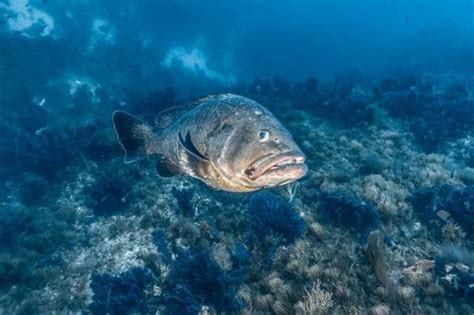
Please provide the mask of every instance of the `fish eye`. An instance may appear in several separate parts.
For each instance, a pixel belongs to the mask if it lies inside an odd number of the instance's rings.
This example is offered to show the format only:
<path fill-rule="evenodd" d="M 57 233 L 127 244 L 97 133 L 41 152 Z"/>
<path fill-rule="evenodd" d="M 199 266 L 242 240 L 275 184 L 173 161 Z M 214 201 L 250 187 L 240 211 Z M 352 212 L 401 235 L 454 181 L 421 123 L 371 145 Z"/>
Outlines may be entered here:
<path fill-rule="evenodd" d="M 266 129 L 260 129 L 258 133 L 258 138 L 260 142 L 265 142 L 269 140 L 270 138 L 270 131 Z"/>

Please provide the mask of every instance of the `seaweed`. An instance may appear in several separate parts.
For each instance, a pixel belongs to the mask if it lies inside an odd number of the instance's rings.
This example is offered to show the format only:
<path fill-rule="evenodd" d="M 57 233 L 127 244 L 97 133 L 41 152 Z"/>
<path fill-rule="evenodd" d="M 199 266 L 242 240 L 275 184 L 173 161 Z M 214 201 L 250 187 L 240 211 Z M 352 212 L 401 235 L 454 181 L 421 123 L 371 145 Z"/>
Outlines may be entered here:
<path fill-rule="evenodd" d="M 295 85 L 292 91 L 295 105 L 325 119 L 329 120 L 344 128 L 353 128 L 360 127 L 372 124 L 375 118 L 375 111 L 371 103 L 373 98 L 371 94 L 362 92 L 355 84 L 352 80 L 342 79 L 337 79 L 320 84 L 315 78 L 310 78 L 303 84 Z"/>
<path fill-rule="evenodd" d="M 27 211 L 18 209 L 19 210 L 13 210 L 6 208 L 6 210 L 2 211 L 2 215 L 0 217 L 0 248 L 2 252 L 14 248 L 15 243 L 19 241 L 20 237 L 25 235 L 29 233 L 35 233 L 35 223 L 34 225 L 35 218 L 32 212 Z"/>
<path fill-rule="evenodd" d="M 435 257 L 435 261 L 434 276 L 440 279 L 440 283 L 451 292 L 455 295 L 464 298 L 468 300 L 474 298 L 474 253 L 465 248 L 449 243 L 441 247 L 441 251 L 439 255 Z"/>
<path fill-rule="evenodd" d="M 186 217 L 193 217 L 194 215 L 194 208 L 191 201 L 194 193 L 194 189 L 180 189 L 173 187 L 171 191 L 171 193 L 175 198 L 177 201 L 180 210 L 181 210 L 180 214 Z"/>
<path fill-rule="evenodd" d="M 94 314 L 119 314 L 142 313 L 154 313 L 146 292 L 152 292 L 152 290 L 155 280 L 150 270 L 136 267 L 118 275 L 104 274 L 92 274 L 90 286 L 93 292 L 93 301 L 89 306 L 89 310 Z"/>
<path fill-rule="evenodd" d="M 251 197 L 247 206 L 247 211 L 250 222 L 250 237 L 252 240 L 254 235 L 259 241 L 263 241 L 269 237 L 279 238 L 282 243 L 290 243 L 300 236 L 305 230 L 306 223 L 295 210 L 292 205 L 285 199 L 275 194 L 268 192 L 260 192 L 255 194 Z"/>
<path fill-rule="evenodd" d="M 382 79 L 377 82 L 373 85 L 372 90 L 373 94 L 379 99 L 383 97 L 385 93 L 390 92 L 396 92 L 405 91 L 415 87 L 420 87 L 421 83 L 419 78 L 412 74 L 405 73 L 396 77 L 390 77 Z"/>
<path fill-rule="evenodd" d="M 41 200 L 43 196 L 48 190 L 48 182 L 44 178 L 30 174 L 28 174 L 25 178 L 19 190 L 19 198 L 23 205 L 28 206 L 34 206 L 38 204 Z"/>
<path fill-rule="evenodd" d="M 445 210 L 449 212 L 453 220 L 464 228 L 467 233 L 474 233 L 474 185 L 469 185 L 463 188 L 454 188 L 446 185 L 423 188 L 415 191 L 411 199 L 412 204 L 416 214 L 423 220 L 428 223 L 436 218 L 436 212 L 439 210 Z"/>
<path fill-rule="evenodd" d="M 119 173 L 112 171 L 108 171 L 99 175 L 95 182 L 84 188 L 84 192 L 86 195 L 86 205 L 94 210 L 97 215 L 110 215 L 126 209 L 131 202 L 130 193 L 132 186 L 129 180 Z"/>
<path fill-rule="evenodd" d="M 474 232 L 474 185 L 470 185 L 463 188 L 453 190 L 451 194 L 449 195 L 445 204 L 445 209 L 448 210 L 456 222 L 462 226 L 466 232 L 473 234 Z"/>
<path fill-rule="evenodd" d="M 235 246 L 232 257 L 233 268 L 230 273 L 233 278 L 239 279 L 239 281 L 245 279 L 250 269 L 251 265 L 251 260 L 252 256 L 249 250 L 248 250 L 243 243 L 239 243 Z"/>
<path fill-rule="evenodd" d="M 321 211 L 327 222 L 335 225 L 353 230 L 364 235 L 378 227 L 380 223 L 380 219 L 379 210 L 371 204 L 355 198 L 348 196 L 341 192 L 333 192 L 329 193 L 323 193 L 320 198 Z"/>
<path fill-rule="evenodd" d="M 373 99 L 373 95 L 364 91 L 355 84 L 354 80 L 344 78 L 335 79 L 330 81 L 322 82 L 312 77 L 301 83 L 293 83 L 279 76 L 274 76 L 272 80 L 264 80 L 256 79 L 250 86 L 244 87 L 237 87 L 235 92 L 249 96 L 264 104 L 283 103 L 289 103 L 295 108 L 304 110 L 314 115 L 330 121 L 336 125 L 343 128 L 359 128 L 372 124 L 375 120 L 375 109 L 372 105 Z"/>
<path fill-rule="evenodd" d="M 21 110 L 19 113 L 16 113 L 17 116 L 16 121 L 16 125 L 20 127 L 23 131 L 29 134 L 33 134 L 42 128 L 46 127 L 47 123 L 47 114 L 46 110 L 42 107 L 35 103 L 29 102 L 26 108 Z"/>
<path fill-rule="evenodd" d="M 408 120 L 409 125 L 419 145 L 427 152 L 436 152 L 440 150 L 446 142 L 452 141 L 464 136 L 468 133 L 473 131 L 474 119 L 474 102 L 469 98 L 465 88 L 456 84 L 450 86 L 445 89 L 443 93 L 435 93 L 432 87 L 428 83 L 408 80 L 411 84 L 403 84 L 392 83 L 395 86 L 380 84 L 374 88 L 381 107 L 385 109 L 393 116 L 402 119 Z"/>
<path fill-rule="evenodd" d="M 23 208 L 6 207 L 2 212 L 0 218 L 0 276 L 2 280 L 0 287 L 18 286 L 22 288 L 37 288 L 45 284 L 53 266 L 62 266 L 64 262 L 60 253 L 66 248 L 70 249 L 75 247 L 80 241 L 71 226 L 70 213 L 63 210 L 57 210 L 53 207 Z"/>
<path fill-rule="evenodd" d="M 195 296 L 189 287 L 185 285 L 177 284 L 173 288 L 165 297 L 165 303 L 166 309 L 168 314 L 180 314 L 187 315 L 198 314 L 203 304 Z"/>
<path fill-rule="evenodd" d="M 29 172 L 49 180 L 58 180 L 62 169 L 76 161 L 78 156 L 73 148 L 62 133 L 48 129 L 43 129 L 35 134 L 30 134 L 20 131 L 11 138 L 2 140 L 0 152 L 0 158 L 3 163 L 8 165 L 11 172 L 17 175 L 24 174 Z"/>
<path fill-rule="evenodd" d="M 157 249 L 165 263 L 171 263 L 172 261 L 172 256 L 167 242 L 166 237 L 162 230 L 158 229 L 153 232 L 152 237 L 153 243 Z"/>
<path fill-rule="evenodd" d="M 435 152 L 439 150 L 442 145 L 449 141 L 457 139 L 466 135 L 474 130 L 474 101 L 467 99 L 460 99 L 447 101 L 440 99 L 427 106 L 426 111 L 423 116 L 416 120 L 412 125 L 412 131 L 420 145 L 428 152 Z"/>
<path fill-rule="evenodd" d="M 440 191 L 444 188 L 435 186 L 436 187 L 427 187 L 421 188 L 415 191 L 411 197 L 410 200 L 414 210 L 418 217 L 426 222 L 433 220 L 441 202 L 440 197 Z M 443 189 L 448 189 L 447 187 Z"/>
<path fill-rule="evenodd" d="M 78 126 L 67 131 L 68 135 L 74 143 L 74 145 L 84 158 L 94 161 L 100 162 L 109 160 L 116 156 L 120 156 L 121 152 L 120 148 L 115 139 L 115 134 L 109 129 L 110 125 L 110 121 L 107 119 L 90 119 L 92 120 L 87 120 Z"/>
<path fill-rule="evenodd" d="M 196 314 L 203 305 L 211 306 L 219 313 L 229 313 L 236 312 L 241 308 L 241 304 L 235 296 L 235 287 L 239 285 L 243 278 L 232 276 L 221 269 L 217 263 L 204 248 L 193 248 L 188 252 L 181 252 L 178 256 L 168 277 L 164 292 L 164 298 L 166 309 L 169 314 Z"/>

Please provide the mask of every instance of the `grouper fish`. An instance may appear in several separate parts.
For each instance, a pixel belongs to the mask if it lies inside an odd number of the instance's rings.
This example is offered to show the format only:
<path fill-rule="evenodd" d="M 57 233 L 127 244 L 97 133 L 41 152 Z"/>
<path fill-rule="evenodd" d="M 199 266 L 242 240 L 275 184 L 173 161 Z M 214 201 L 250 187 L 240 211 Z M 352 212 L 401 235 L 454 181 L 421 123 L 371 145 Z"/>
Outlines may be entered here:
<path fill-rule="evenodd" d="M 215 188 L 233 192 L 247 192 L 290 183 L 306 175 L 307 171 L 305 156 L 295 142 L 290 134 L 269 110 L 251 99 L 233 94 L 222 94 L 204 98 L 188 105 L 167 109 L 157 115 L 156 126 L 152 126 L 141 119 L 135 116 L 120 110 L 113 113 L 113 120 L 118 139 L 125 152 L 125 163 L 132 163 L 148 157 L 155 157 L 157 161 L 156 168 L 158 174 L 163 177 L 170 177 L 183 174 L 194 177 Z"/>

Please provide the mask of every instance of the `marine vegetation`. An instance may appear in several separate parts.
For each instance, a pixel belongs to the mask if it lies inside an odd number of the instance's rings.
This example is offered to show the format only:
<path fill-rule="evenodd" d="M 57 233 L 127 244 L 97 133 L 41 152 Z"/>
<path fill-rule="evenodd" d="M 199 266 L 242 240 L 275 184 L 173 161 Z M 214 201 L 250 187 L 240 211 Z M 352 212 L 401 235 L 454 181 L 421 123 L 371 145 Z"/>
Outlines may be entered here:
<path fill-rule="evenodd" d="M 472 34 L 472 3 L 464 1 L 338 1 L 216 1 L 212 4 L 192 1 L 71 1 L 0 0 L 0 314 L 153 314 L 168 315 L 267 314 L 284 315 L 369 314 L 474 314 L 474 38 Z"/>
<path fill-rule="evenodd" d="M 242 306 L 236 296 L 236 288 L 241 282 L 244 276 L 240 272 L 235 275 L 231 272 L 224 272 L 207 251 L 201 248 L 196 248 L 187 253 L 181 253 L 175 261 L 168 277 L 169 281 L 165 285 L 164 296 L 166 308 L 169 314 L 195 314 L 199 312 L 203 306 L 212 307 L 213 310 L 219 313 L 223 312 L 230 313 L 238 311 Z M 242 259 L 242 256 L 236 259 Z"/>
<path fill-rule="evenodd" d="M 268 192 L 261 192 L 252 196 L 249 201 L 247 208 L 247 212 L 249 217 L 250 227 L 249 234 L 252 238 L 256 238 L 260 241 L 265 241 L 268 237 L 274 242 L 279 239 L 284 243 L 288 243 L 292 242 L 301 235 L 305 230 L 305 222 L 295 210 L 291 203 L 279 196 Z"/>
<path fill-rule="evenodd" d="M 120 275 L 100 274 L 93 274 L 91 277 L 91 288 L 93 292 L 93 301 L 89 307 L 90 311 L 94 314 L 125 314 L 133 312 L 143 313 L 147 313 L 151 311 L 147 306 L 147 296 L 153 289 L 154 278 L 150 270 L 139 268 L 134 268 Z"/>
<path fill-rule="evenodd" d="M 474 204 L 474 185 L 470 185 L 462 188 L 455 188 L 448 186 L 438 186 L 423 188 L 415 192 L 412 198 L 412 202 L 414 207 L 415 213 L 425 220 L 433 220 L 437 219 L 440 211 L 446 212 L 446 217 L 441 218 L 445 221 L 451 224 L 458 224 L 464 228 L 466 232 L 472 235 L 474 226 L 474 210 L 472 205 Z"/>
<path fill-rule="evenodd" d="M 334 192 L 332 193 L 323 193 L 320 199 L 322 212 L 327 222 L 336 226 L 340 226 L 361 233 L 366 234 L 372 230 L 377 228 L 379 224 L 379 210 L 370 203 L 355 199 L 340 192 Z"/>
<path fill-rule="evenodd" d="M 95 213 L 99 215 L 105 215 L 118 212 L 127 208 L 130 203 L 132 186 L 130 182 L 130 178 L 126 178 L 126 174 L 122 172 L 108 171 L 99 175 L 91 185 L 84 187 L 84 191 L 86 198 L 86 205 L 94 210 Z"/>

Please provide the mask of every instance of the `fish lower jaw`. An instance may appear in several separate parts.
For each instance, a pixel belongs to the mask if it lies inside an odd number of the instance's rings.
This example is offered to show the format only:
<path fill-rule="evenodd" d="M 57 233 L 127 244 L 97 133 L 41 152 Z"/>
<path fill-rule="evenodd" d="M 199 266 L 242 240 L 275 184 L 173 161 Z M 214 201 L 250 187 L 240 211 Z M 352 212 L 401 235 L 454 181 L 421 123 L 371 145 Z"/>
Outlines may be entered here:
<path fill-rule="evenodd" d="M 303 163 L 298 163 L 296 164 L 285 164 L 273 169 L 269 169 L 263 174 L 254 180 L 252 180 L 253 185 L 260 187 L 271 187 L 284 185 L 295 181 L 300 179 L 306 175 L 308 170 L 307 165 Z"/>
<path fill-rule="evenodd" d="M 294 166 L 304 165 L 305 159 L 304 157 L 293 157 L 278 162 L 270 166 L 270 167 L 263 171 L 261 175 L 264 175 L 272 171 L 273 171 L 284 168 Z"/>

